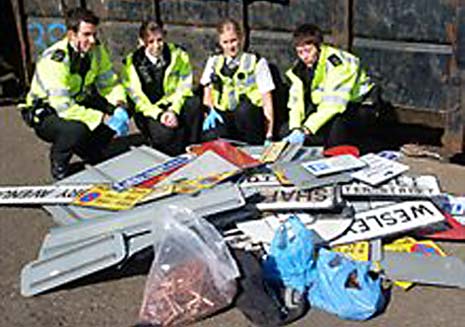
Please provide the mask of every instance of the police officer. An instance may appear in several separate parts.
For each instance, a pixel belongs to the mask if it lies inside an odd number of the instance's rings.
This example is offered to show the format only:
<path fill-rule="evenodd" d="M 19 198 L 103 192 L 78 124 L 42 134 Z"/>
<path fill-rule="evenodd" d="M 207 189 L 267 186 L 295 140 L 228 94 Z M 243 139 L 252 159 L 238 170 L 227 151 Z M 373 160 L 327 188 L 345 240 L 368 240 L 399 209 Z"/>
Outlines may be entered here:
<path fill-rule="evenodd" d="M 360 122 L 368 122 L 368 117 L 363 117 L 366 108 L 361 108 L 361 103 L 369 97 L 378 102 L 378 93 L 375 98 L 374 86 L 365 72 L 361 67 L 359 58 L 345 51 L 323 44 L 323 38 L 321 30 L 317 26 L 310 24 L 304 24 L 296 28 L 293 34 L 293 40 L 298 59 L 286 73 L 290 83 L 288 106 L 289 110 L 289 121 L 281 130 L 281 135 L 287 135 L 284 140 L 293 143 L 322 144 L 326 147 L 354 143 L 353 136 L 365 127 Z"/>
<path fill-rule="evenodd" d="M 240 25 L 232 19 L 226 19 L 217 25 L 218 42 L 223 53 L 212 56 L 208 59 L 200 82 L 204 89 L 203 103 L 207 108 L 207 115 L 203 124 L 204 139 L 208 140 L 220 137 L 236 139 L 252 144 L 263 144 L 266 139 L 271 141 L 274 121 L 272 97 L 271 93 L 275 88 L 266 59 L 255 54 L 242 51 L 244 39 Z"/>
<path fill-rule="evenodd" d="M 192 88 L 193 80 L 192 69 L 188 54 L 181 47 L 171 43 L 165 42 L 165 32 L 161 26 L 155 22 L 150 21 L 142 23 L 139 32 L 140 43 L 143 45 L 125 58 L 125 63 L 122 75 L 124 86 L 135 110 L 134 120 L 137 126 L 148 139 L 153 147 L 170 155 L 176 155 L 184 151 L 185 146 L 199 141 L 202 115 L 200 108 L 200 100 L 193 95 Z"/>
<path fill-rule="evenodd" d="M 122 85 L 118 84 L 107 50 L 96 38 L 99 19 L 90 11 L 83 8 L 76 8 L 69 11 L 66 18 L 67 33 L 66 37 L 45 50 L 37 63 L 30 90 L 27 95 L 26 104 L 21 107 L 24 120 L 33 128 L 39 137 L 47 142 L 52 143 L 50 153 L 52 177 L 57 180 L 64 178 L 69 173 L 69 162 L 74 152 L 93 164 L 102 158 L 102 151 L 116 133 L 120 135 L 127 133 L 128 127 L 128 117 L 125 107 L 125 93 Z"/>

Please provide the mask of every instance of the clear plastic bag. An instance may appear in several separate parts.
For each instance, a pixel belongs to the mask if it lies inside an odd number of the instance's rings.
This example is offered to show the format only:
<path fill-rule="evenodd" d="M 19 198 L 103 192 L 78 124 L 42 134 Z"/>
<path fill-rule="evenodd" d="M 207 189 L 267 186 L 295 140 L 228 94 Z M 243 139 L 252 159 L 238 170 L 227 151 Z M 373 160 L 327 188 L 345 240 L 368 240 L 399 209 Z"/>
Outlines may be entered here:
<path fill-rule="evenodd" d="M 172 217 L 168 217 L 154 227 L 156 231 L 155 235 L 162 235 L 154 240 L 154 259 L 147 280 L 144 292 L 144 298 L 139 315 L 140 323 L 161 326 L 170 326 L 186 324 L 207 316 L 229 305 L 232 301 L 237 289 L 235 279 L 240 275 L 236 264 L 218 231 L 209 223 L 189 210 L 176 207 L 170 207 L 173 213 Z"/>

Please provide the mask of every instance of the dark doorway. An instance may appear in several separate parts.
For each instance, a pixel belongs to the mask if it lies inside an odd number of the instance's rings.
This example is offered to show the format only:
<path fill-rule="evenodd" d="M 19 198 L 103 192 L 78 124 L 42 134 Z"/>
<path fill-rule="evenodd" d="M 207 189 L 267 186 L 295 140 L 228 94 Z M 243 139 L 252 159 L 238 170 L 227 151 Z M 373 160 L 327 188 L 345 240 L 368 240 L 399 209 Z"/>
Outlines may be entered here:
<path fill-rule="evenodd" d="M 22 76 L 22 60 L 20 43 L 18 33 L 17 23 L 15 20 L 15 15 L 11 1 L 12 0 L 2 0 L 0 3 L 0 34 L 2 37 L 2 45 L 0 48 L 0 104 L 11 102 L 18 99 L 21 93 L 21 85 L 20 81 Z"/>

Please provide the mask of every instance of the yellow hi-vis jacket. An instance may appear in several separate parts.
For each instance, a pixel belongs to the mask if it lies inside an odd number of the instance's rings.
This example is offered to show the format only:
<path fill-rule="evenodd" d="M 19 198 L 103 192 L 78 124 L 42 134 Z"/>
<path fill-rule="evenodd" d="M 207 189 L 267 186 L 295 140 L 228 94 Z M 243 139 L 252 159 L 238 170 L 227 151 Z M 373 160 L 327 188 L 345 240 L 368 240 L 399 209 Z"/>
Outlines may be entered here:
<path fill-rule="evenodd" d="M 343 113 L 346 109 L 349 102 L 358 102 L 372 89 L 373 85 L 366 73 L 360 66 L 360 60 L 355 56 L 342 50 L 322 44 L 318 61 L 314 67 L 314 73 L 311 85 L 305 85 L 305 77 L 302 76 L 308 73 L 302 62 L 298 62 L 286 72 L 286 76 L 291 80 L 291 86 L 289 92 L 288 108 L 290 109 L 289 116 L 289 129 L 305 127 L 314 134 L 327 122 L 337 114 Z M 306 99 L 311 99 L 317 110 L 306 114 Z"/>
<path fill-rule="evenodd" d="M 244 53 L 240 56 L 238 70 L 230 77 L 223 75 L 221 71 L 225 63 L 225 56 L 221 55 L 215 55 L 213 67 L 215 75 L 219 78 L 220 85 L 216 86 L 214 81 L 212 91 L 212 96 L 215 109 L 216 108 L 223 111 L 230 111 L 235 110 L 239 102 L 241 96 L 245 95 L 250 100 L 252 104 L 259 107 L 263 107 L 263 99 L 257 85 L 256 76 L 256 69 L 259 58 L 255 54 L 249 53 Z"/>
<path fill-rule="evenodd" d="M 134 65 L 133 59 L 134 53 L 127 56 L 125 60 L 125 64 L 122 73 L 122 81 L 127 93 L 134 103 L 136 112 L 142 112 L 144 116 L 158 119 L 159 115 L 164 111 L 163 105 L 170 105 L 170 110 L 179 115 L 184 104 L 187 98 L 193 95 L 192 89 L 193 83 L 193 77 L 191 64 L 187 52 L 175 44 L 167 43 L 164 45 L 168 47 L 171 55 L 171 59 L 169 64 L 165 71 L 163 78 L 163 86 L 164 96 L 155 103 L 152 103 L 149 98 L 144 92 L 142 88 L 142 84 Z"/>
<path fill-rule="evenodd" d="M 71 62 L 68 45 L 68 39 L 66 38 L 59 41 L 44 51 L 41 57 L 37 63 L 30 90 L 27 95 L 26 100 L 26 105 L 32 105 L 34 99 L 43 99 L 49 103 L 56 111 L 59 117 L 68 120 L 74 120 L 83 122 L 92 130 L 96 128 L 102 121 L 104 113 L 100 111 L 82 106 L 76 103 L 76 99 L 83 95 L 91 85 L 95 85 L 98 92 L 108 100 L 111 104 L 116 105 L 120 101 L 125 102 L 125 93 L 122 85 L 118 83 L 118 79 L 113 70 L 111 60 L 108 52 L 102 44 L 98 44 L 89 52 L 90 60 L 90 68 L 83 81 L 79 73 L 71 73 Z"/>

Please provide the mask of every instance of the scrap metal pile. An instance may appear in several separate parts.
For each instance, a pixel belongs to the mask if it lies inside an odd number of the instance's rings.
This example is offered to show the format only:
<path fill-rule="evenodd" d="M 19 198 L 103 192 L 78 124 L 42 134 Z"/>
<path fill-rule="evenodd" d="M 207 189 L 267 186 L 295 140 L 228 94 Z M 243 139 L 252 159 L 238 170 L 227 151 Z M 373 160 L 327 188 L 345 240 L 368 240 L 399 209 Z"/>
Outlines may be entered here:
<path fill-rule="evenodd" d="M 372 153 L 359 157 L 356 149 L 348 147 L 325 152 L 320 147 L 304 147 L 278 142 L 267 147 L 239 145 L 225 140 L 218 140 L 189 147 L 186 154 L 171 158 L 151 148 L 142 146 L 95 166 L 90 166 L 52 186 L 0 187 L 0 204 L 42 203 L 59 226 L 51 229 L 45 237 L 37 259 L 24 267 L 21 277 L 21 291 L 24 296 L 33 296 L 110 267 L 116 269 L 135 254 L 152 246 L 162 233 L 161 225 L 173 206 L 183 208 L 205 218 L 216 227 L 230 247 L 253 251 L 259 248 L 268 251 L 277 231 L 291 217 L 296 217 L 316 235 L 318 244 L 356 260 L 371 262 L 387 278 L 406 288 L 418 283 L 465 288 L 465 263 L 459 258 L 448 256 L 430 239 L 465 239 L 465 207 L 463 198 L 443 193 L 435 176 L 410 174 L 408 166 L 398 161 L 400 154 L 392 152 Z M 158 314 L 167 318 L 161 325 L 185 322 L 179 312 L 213 313 L 211 299 L 197 295 L 195 288 L 205 288 L 205 282 L 198 281 L 209 277 L 205 268 L 193 261 L 173 270 L 168 280 L 152 288 L 153 294 L 147 301 L 165 302 L 167 308 Z"/>

